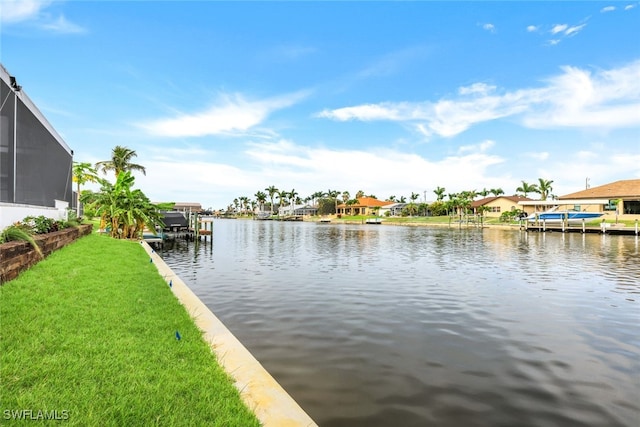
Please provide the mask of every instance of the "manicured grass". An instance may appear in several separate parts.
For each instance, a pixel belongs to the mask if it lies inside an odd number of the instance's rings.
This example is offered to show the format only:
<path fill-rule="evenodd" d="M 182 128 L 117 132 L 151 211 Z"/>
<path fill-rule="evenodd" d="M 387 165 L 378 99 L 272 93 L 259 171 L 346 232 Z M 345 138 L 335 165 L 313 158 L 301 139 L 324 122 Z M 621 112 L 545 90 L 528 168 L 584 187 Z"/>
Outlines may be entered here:
<path fill-rule="evenodd" d="M 428 217 L 420 216 L 414 216 L 412 217 L 408 216 L 406 217 L 394 217 L 384 218 L 384 221 L 395 223 L 407 223 L 446 224 L 450 222 L 450 216 L 432 216 Z M 457 220 L 458 218 L 453 219 Z"/>
<path fill-rule="evenodd" d="M 40 411 L 57 411 L 58 417 L 67 414 L 69 425 L 96 426 L 170 425 L 258 426 L 259 422 L 241 400 L 231 380 L 218 364 L 200 332 L 158 273 L 139 243 L 130 241 L 117 241 L 105 236 L 91 234 L 60 250 L 0 288 L 0 417 L 6 422 L 9 411 L 32 410 L 32 418 Z M 176 338 L 176 330 L 182 338 Z"/>

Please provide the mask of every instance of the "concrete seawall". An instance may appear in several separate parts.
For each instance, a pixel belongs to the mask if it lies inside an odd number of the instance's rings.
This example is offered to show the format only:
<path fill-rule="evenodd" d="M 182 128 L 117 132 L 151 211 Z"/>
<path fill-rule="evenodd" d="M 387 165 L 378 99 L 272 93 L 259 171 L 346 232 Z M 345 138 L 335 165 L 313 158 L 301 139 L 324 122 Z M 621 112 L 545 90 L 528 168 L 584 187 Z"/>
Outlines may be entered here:
<path fill-rule="evenodd" d="M 157 253 L 145 242 L 141 242 L 160 274 L 171 287 L 174 294 L 185 308 L 192 318 L 195 324 L 202 330 L 204 338 L 216 355 L 219 363 L 234 380 L 244 402 L 256 415 L 260 422 L 267 427 L 277 427 L 318 426 L 309 416 L 226 327 L 204 304 L 178 276 L 171 270 Z"/>

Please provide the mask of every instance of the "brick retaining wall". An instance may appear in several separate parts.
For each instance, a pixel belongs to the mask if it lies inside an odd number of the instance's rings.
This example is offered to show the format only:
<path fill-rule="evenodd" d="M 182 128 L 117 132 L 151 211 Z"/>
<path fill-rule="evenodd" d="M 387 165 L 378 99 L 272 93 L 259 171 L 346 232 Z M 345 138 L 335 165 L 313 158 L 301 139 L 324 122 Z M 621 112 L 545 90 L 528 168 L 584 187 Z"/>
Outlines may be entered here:
<path fill-rule="evenodd" d="M 0 285 L 17 277 L 23 271 L 36 264 L 41 259 L 30 243 L 22 241 L 13 241 L 4 244 L 0 244 Z M 34 235 L 34 239 L 40 248 L 45 257 L 81 237 L 91 233 L 93 224 L 85 224 L 78 227 L 72 227 L 55 232 L 39 235 Z"/>

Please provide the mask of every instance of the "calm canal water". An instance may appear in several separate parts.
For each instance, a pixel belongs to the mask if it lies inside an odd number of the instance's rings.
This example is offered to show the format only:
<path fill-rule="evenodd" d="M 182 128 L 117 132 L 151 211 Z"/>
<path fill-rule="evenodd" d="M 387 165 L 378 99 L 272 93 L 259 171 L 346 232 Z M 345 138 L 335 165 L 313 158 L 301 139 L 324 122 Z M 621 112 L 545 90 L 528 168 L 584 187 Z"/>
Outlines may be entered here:
<path fill-rule="evenodd" d="M 637 237 L 549 233 L 543 234 L 514 231 L 367 225 L 343 225 L 262 221 L 215 220 L 213 244 L 180 242 L 160 252 L 167 263 L 231 330 L 320 426 L 563 426 L 640 426 L 640 251 Z"/>

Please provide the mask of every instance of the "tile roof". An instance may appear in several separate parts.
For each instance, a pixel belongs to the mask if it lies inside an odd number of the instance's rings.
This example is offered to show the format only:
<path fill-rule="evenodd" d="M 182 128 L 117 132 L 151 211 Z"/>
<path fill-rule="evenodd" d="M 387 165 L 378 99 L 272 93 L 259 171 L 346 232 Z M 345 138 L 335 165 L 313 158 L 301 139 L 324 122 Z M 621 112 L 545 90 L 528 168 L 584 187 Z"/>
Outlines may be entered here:
<path fill-rule="evenodd" d="M 358 203 L 347 207 L 379 207 L 389 205 L 395 203 L 388 201 L 383 201 L 370 197 L 363 197 L 357 199 Z M 348 206 L 345 203 L 338 204 L 338 208 L 343 208 Z"/>
<path fill-rule="evenodd" d="M 509 200 L 517 204 L 520 201 L 527 201 L 534 200 L 529 198 L 520 196 L 493 196 L 471 202 L 471 207 L 474 208 L 485 205 L 495 200 L 500 198 Z"/>
<path fill-rule="evenodd" d="M 640 197 L 640 179 L 633 179 L 629 180 L 622 180 L 576 192 L 559 197 L 560 200 L 567 199 L 597 199 L 634 198 Z"/>

